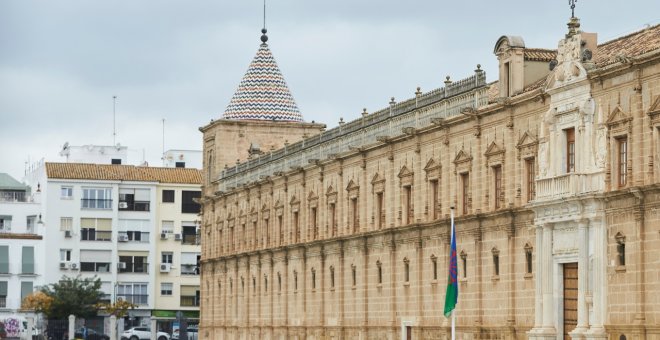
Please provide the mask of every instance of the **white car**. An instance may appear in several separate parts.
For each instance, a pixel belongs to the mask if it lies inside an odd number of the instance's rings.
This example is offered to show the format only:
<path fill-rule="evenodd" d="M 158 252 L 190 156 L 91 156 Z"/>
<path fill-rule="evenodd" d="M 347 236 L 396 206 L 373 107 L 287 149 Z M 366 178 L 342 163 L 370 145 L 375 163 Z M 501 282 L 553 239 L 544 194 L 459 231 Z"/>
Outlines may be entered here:
<path fill-rule="evenodd" d="M 149 327 L 135 327 L 130 329 L 123 332 L 121 336 L 122 340 L 151 340 L 151 332 Z M 169 334 L 162 332 L 157 332 L 157 340 L 170 340 Z"/>

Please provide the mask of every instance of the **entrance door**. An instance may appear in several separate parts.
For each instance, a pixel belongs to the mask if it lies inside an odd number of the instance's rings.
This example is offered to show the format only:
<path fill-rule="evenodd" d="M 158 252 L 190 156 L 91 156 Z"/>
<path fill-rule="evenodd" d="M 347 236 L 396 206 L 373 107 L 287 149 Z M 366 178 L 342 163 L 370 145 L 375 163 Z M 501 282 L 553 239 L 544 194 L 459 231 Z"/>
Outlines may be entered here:
<path fill-rule="evenodd" d="M 406 340 L 412 340 L 412 327 L 410 326 L 406 326 Z"/>
<path fill-rule="evenodd" d="M 564 308 L 563 310 L 564 320 L 563 325 L 564 339 L 567 340 L 571 339 L 568 333 L 572 331 L 577 325 L 577 311 L 578 289 L 578 263 L 567 263 L 563 265 L 563 304 Z"/>

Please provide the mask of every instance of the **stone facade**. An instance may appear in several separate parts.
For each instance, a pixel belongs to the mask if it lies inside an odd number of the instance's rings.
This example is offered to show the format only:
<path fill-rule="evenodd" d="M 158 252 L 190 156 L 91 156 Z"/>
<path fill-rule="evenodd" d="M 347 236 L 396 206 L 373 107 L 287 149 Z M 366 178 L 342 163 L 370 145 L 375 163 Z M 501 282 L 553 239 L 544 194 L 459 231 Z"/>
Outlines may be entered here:
<path fill-rule="evenodd" d="M 477 68 L 475 76 L 453 84 L 448 78 L 443 88 L 413 98 L 316 136 L 269 154 L 262 155 L 223 171 L 206 166 L 202 222 L 201 339 L 409 339 L 448 339 L 450 322 L 442 313 L 447 277 L 451 209 L 455 207 L 459 278 L 459 298 L 456 312 L 458 337 L 465 339 L 519 339 L 604 338 L 660 339 L 660 190 L 657 185 L 660 175 L 660 25 L 599 45 L 595 34 L 583 33 L 574 17 L 557 50 L 527 49 L 520 37 L 501 37 L 494 48 L 500 64 L 499 81 L 486 85 L 484 72 Z M 208 127 L 203 129 L 206 153 L 225 151 Z"/>

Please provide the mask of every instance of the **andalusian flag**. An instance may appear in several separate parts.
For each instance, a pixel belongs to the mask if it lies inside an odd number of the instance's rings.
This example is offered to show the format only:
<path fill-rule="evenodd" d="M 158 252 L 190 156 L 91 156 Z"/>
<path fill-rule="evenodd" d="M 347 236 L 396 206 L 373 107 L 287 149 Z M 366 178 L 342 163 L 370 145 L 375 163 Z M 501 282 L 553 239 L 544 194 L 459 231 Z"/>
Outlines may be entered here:
<path fill-rule="evenodd" d="M 444 316 L 449 317 L 456 306 L 458 297 L 457 270 L 456 236 L 454 223 L 453 208 L 451 213 L 451 243 L 449 269 L 448 284 L 446 292 L 445 304 L 444 309 Z"/>

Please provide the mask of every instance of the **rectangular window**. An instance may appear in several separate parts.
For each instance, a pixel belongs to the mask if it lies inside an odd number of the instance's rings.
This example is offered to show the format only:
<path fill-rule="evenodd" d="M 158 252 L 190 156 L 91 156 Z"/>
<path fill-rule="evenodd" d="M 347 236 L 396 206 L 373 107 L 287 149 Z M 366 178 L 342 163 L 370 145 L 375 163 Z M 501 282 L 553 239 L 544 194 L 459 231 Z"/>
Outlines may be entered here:
<path fill-rule="evenodd" d="M 112 219 L 81 218 L 81 240 L 86 241 L 111 241 L 112 231 Z"/>
<path fill-rule="evenodd" d="M 493 253 L 493 265 L 494 273 L 493 271 L 494 276 L 499 276 L 500 270 L 500 264 L 499 257 L 499 253 Z"/>
<path fill-rule="evenodd" d="M 60 198 L 63 199 L 72 199 L 73 197 L 73 187 L 71 186 L 62 186 L 60 190 Z"/>
<path fill-rule="evenodd" d="M 318 234 L 317 215 L 317 209 L 316 207 L 312 207 L 311 210 L 311 215 L 312 235 L 313 240 L 319 239 L 318 238 Z"/>
<path fill-rule="evenodd" d="M 283 246 L 284 240 L 283 219 L 283 218 L 282 214 L 277 216 L 278 222 L 279 240 L 279 244 Z"/>
<path fill-rule="evenodd" d="M 161 285 L 160 291 L 162 296 L 170 296 L 172 295 L 173 287 L 173 283 L 162 282 Z"/>
<path fill-rule="evenodd" d="M 461 254 L 462 270 L 462 277 L 465 278 L 466 278 L 467 274 L 467 255 L 465 254 Z"/>
<path fill-rule="evenodd" d="M 619 188 L 625 187 L 627 183 L 627 163 L 628 159 L 627 150 L 627 137 L 617 138 L 617 147 L 618 155 L 617 160 L 618 180 L 618 184 Z"/>
<path fill-rule="evenodd" d="M 81 200 L 81 207 L 84 209 L 112 209 L 112 188 L 83 188 L 83 196 Z"/>
<path fill-rule="evenodd" d="M 535 199 L 535 158 L 525 159 L 526 182 L 527 186 L 527 203 Z"/>
<path fill-rule="evenodd" d="M 173 262 L 173 252 L 162 252 L 161 255 L 161 263 L 166 264 L 172 264 Z"/>
<path fill-rule="evenodd" d="M 182 213 L 192 213 L 196 214 L 200 212 L 200 204 L 195 202 L 194 199 L 199 199 L 201 196 L 201 191 L 182 191 L 182 198 L 181 209 Z"/>
<path fill-rule="evenodd" d="M 382 268 L 381 265 L 378 265 L 378 284 L 382 284 L 383 280 L 382 272 Z"/>
<path fill-rule="evenodd" d="M 413 214 L 412 193 L 411 186 L 403 186 L 404 201 L 403 214 L 405 219 L 403 224 L 408 224 L 413 223 Z"/>
<path fill-rule="evenodd" d="M 181 252 L 181 275 L 199 275 L 199 266 L 200 254 L 195 252 Z"/>
<path fill-rule="evenodd" d="M 431 201 L 431 215 L 433 220 L 437 220 L 439 217 L 439 201 L 438 197 L 439 193 L 439 181 L 437 180 L 432 180 L 430 181 Z"/>
<path fill-rule="evenodd" d="M 123 188 L 119 190 L 119 200 L 118 209 L 124 211 L 150 211 L 150 189 L 141 189 Z"/>
<path fill-rule="evenodd" d="M 34 247 L 30 246 L 23 246 L 22 249 L 22 269 L 21 273 L 24 274 L 35 274 L 35 266 L 34 259 L 35 261 L 34 252 Z"/>
<path fill-rule="evenodd" d="M 61 217 L 60 220 L 60 230 L 63 231 L 71 231 L 72 229 L 72 217 Z"/>
<path fill-rule="evenodd" d="M 0 281 L 0 308 L 6 308 L 7 306 L 6 302 L 8 293 L 8 282 L 6 281 Z"/>
<path fill-rule="evenodd" d="M 34 233 L 35 231 L 35 227 L 37 219 L 37 216 L 35 215 L 31 216 L 27 216 L 26 219 L 26 232 L 29 233 Z"/>
<path fill-rule="evenodd" d="M 503 64 L 503 84 L 502 84 L 504 91 L 503 95 L 505 96 L 503 97 L 509 97 L 510 95 L 510 64 L 511 63 L 507 62 Z"/>
<path fill-rule="evenodd" d="M 493 167 L 494 191 L 494 203 L 495 209 L 497 209 L 501 208 L 502 186 L 502 169 L 501 165 L 500 165 Z"/>
<path fill-rule="evenodd" d="M 11 230 L 12 220 L 12 216 L 8 215 L 0 215 L 0 231 L 4 232 L 8 232 Z"/>
<path fill-rule="evenodd" d="M 330 267 L 330 287 L 333 288 L 335 287 L 335 281 L 334 268 L 332 267 Z"/>
<path fill-rule="evenodd" d="M 293 211 L 293 223 L 294 233 L 293 237 L 294 241 L 292 242 L 296 243 L 299 242 L 300 233 L 299 222 L 299 214 L 296 210 L 294 213 Z"/>
<path fill-rule="evenodd" d="M 469 173 L 465 173 L 460 175 L 461 179 L 461 191 L 462 207 L 462 211 L 463 215 L 468 214 L 469 206 Z"/>
<path fill-rule="evenodd" d="M 0 274 L 8 274 L 9 272 L 9 258 L 8 254 L 9 246 L 5 245 L 1 245 L 3 246 L 0 246 Z"/>
<path fill-rule="evenodd" d="M 70 262 L 71 260 L 71 249 L 60 249 L 60 261 L 63 262 Z"/>
<path fill-rule="evenodd" d="M 170 234 L 172 234 L 174 231 L 174 221 L 162 221 L 161 228 L 161 233 Z"/>
<path fill-rule="evenodd" d="M 81 262 L 80 265 L 80 271 L 83 272 L 92 272 L 109 273 L 110 271 L 110 263 L 108 262 Z"/>
<path fill-rule="evenodd" d="M 433 278 L 433 280 L 437 280 L 438 279 L 437 274 L 438 274 L 437 267 L 437 261 L 434 257 L 432 260 Z"/>
<path fill-rule="evenodd" d="M 382 229 L 384 226 L 385 220 L 383 203 L 383 192 L 380 192 L 376 194 L 376 216 L 378 229 Z"/>
<path fill-rule="evenodd" d="M 192 286 L 180 285 L 180 306 L 185 307 L 198 307 L 200 304 L 200 286 Z"/>
<path fill-rule="evenodd" d="M 350 202 L 351 208 L 351 223 L 353 230 L 354 234 L 358 232 L 359 218 L 358 201 L 358 197 L 353 197 L 355 198 L 351 198 Z"/>
<path fill-rule="evenodd" d="M 121 165 L 122 161 L 121 159 L 113 159 L 115 158 L 111 159 L 111 164 L 114 165 Z"/>
<path fill-rule="evenodd" d="M 22 301 L 29 295 L 33 292 L 33 282 L 21 282 L 21 304 L 22 306 Z"/>
<path fill-rule="evenodd" d="M 408 262 L 404 262 L 404 282 L 408 283 L 410 278 L 409 273 L 410 275 L 409 268 L 409 264 Z"/>
<path fill-rule="evenodd" d="M 122 300 L 130 302 L 137 305 L 147 305 L 148 301 L 148 283 L 124 283 L 117 285 L 117 300 Z"/>
<path fill-rule="evenodd" d="M 566 172 L 571 173 L 575 171 L 575 128 L 565 129 L 566 145 Z"/>
<path fill-rule="evenodd" d="M 333 237 L 337 236 L 337 232 L 336 213 L 336 207 L 335 203 L 330 203 L 329 206 L 330 223 L 331 233 L 332 237 Z"/>
<path fill-rule="evenodd" d="M 532 258 L 532 250 L 531 248 L 527 248 L 526 250 L 525 248 L 526 266 L 526 272 L 527 274 L 531 274 L 532 272 L 532 263 L 533 265 Z"/>
<path fill-rule="evenodd" d="M 173 190 L 162 190 L 162 202 L 165 203 L 174 203 L 175 201 L 175 191 Z"/>
<path fill-rule="evenodd" d="M 141 273 L 145 274 L 148 273 L 148 265 L 146 256 L 119 256 L 119 262 L 124 264 L 122 266 L 120 263 L 119 272 L 122 273 Z"/>

